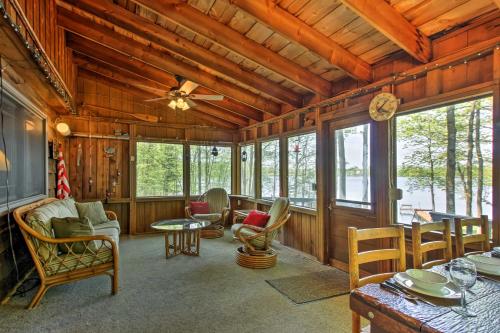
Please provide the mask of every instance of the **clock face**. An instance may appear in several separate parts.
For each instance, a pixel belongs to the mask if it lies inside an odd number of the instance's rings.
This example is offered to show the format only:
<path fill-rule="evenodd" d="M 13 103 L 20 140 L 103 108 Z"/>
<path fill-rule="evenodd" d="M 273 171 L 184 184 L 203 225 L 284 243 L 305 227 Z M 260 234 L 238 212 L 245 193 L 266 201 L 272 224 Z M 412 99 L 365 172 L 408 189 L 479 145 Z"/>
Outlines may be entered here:
<path fill-rule="evenodd" d="M 398 107 L 398 102 L 397 97 L 390 93 L 380 93 L 374 97 L 370 103 L 369 108 L 370 117 L 376 121 L 384 121 L 389 119 L 393 116 L 396 111 Z"/>

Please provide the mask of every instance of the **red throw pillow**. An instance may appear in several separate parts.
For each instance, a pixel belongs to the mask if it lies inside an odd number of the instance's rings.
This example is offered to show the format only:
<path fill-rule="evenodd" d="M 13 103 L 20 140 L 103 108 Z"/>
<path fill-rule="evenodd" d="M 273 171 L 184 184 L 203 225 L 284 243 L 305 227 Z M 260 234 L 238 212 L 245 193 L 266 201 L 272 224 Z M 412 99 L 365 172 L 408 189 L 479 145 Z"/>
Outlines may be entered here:
<path fill-rule="evenodd" d="M 249 212 L 248 216 L 244 219 L 243 224 L 252 225 L 259 227 L 265 227 L 270 218 L 270 215 L 264 212 L 262 212 L 255 210 L 253 210 Z"/>
<path fill-rule="evenodd" d="M 191 201 L 190 204 L 191 214 L 208 214 L 210 213 L 209 209 L 208 202 L 203 202 Z"/>

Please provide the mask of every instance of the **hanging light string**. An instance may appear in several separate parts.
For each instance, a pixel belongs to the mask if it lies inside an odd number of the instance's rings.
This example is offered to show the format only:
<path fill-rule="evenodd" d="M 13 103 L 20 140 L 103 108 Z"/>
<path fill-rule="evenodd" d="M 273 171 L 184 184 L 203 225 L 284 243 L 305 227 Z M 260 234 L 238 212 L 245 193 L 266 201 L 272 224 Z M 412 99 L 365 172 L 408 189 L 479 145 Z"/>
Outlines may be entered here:
<path fill-rule="evenodd" d="M 7 11 L 4 1 L 0 0 L 0 14 L 6 22 L 16 34 L 30 54 L 33 59 L 47 80 L 62 98 L 66 107 L 72 114 L 76 114 L 76 112 L 71 94 L 68 91 L 63 81 L 59 76 L 42 49 L 36 45 L 40 44 L 38 40 L 31 30 L 32 29 L 25 28 L 24 30 L 31 39 L 32 43 L 24 36 L 21 28 L 10 15 Z M 9 2 L 16 12 L 17 18 L 21 19 L 23 25 L 28 26 L 26 17 L 24 15 L 19 9 L 16 2 Z"/>
<path fill-rule="evenodd" d="M 325 100 L 300 108 L 294 110 L 284 115 L 275 117 L 265 121 L 242 128 L 243 131 L 262 126 L 263 124 L 275 122 L 280 119 L 286 119 L 293 118 L 296 114 L 313 112 L 315 108 L 330 107 L 340 104 L 352 99 L 380 91 L 383 87 L 391 85 L 393 86 L 424 77 L 430 72 L 435 70 L 450 69 L 463 64 L 467 64 L 471 61 L 482 58 L 493 53 L 493 50 L 500 50 L 500 43 L 497 42 L 495 45 L 486 45 L 483 50 L 473 53 L 452 61 L 437 62 L 424 66 L 420 66 L 415 69 L 394 73 L 387 78 L 383 79 L 378 82 L 370 84 L 364 87 L 352 90 L 345 90 Z"/>

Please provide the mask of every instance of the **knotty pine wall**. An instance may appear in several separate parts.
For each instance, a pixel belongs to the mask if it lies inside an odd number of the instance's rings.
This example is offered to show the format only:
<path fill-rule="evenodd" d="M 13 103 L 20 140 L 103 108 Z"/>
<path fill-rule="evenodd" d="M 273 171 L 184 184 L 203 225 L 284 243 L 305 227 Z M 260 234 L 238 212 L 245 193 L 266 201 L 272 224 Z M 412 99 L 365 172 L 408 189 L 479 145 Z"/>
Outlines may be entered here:
<path fill-rule="evenodd" d="M 112 86 L 96 79 L 78 77 L 77 105 L 93 105 L 98 107 L 90 110 L 83 108 L 79 109 L 80 116 L 64 116 L 59 119 L 68 122 L 73 135 L 64 140 L 65 158 L 72 194 L 77 201 L 105 200 L 107 190 L 111 190 L 110 198 L 105 205 L 106 209 L 112 210 L 117 213 L 123 233 L 145 233 L 154 231 L 148 225 L 159 219 L 184 217 L 184 208 L 187 198 L 135 198 L 135 175 L 131 159 L 135 154 L 135 142 L 142 140 L 148 141 L 191 142 L 234 142 L 237 138 L 237 132 L 204 127 L 210 124 L 199 119 L 191 118 L 187 112 L 173 112 L 165 106 L 144 104 L 143 98 L 123 89 Z M 160 118 L 159 123 L 145 123 L 121 112 L 133 112 L 154 115 Z M 114 147 L 116 152 L 115 156 L 107 156 L 104 149 Z M 92 176 L 93 183 L 90 188 L 88 180 Z M 117 136 L 118 132 L 127 136 Z M 82 151 L 79 156 L 79 145 Z"/>
<path fill-rule="evenodd" d="M 71 95 L 75 96 L 76 88 L 76 67 L 72 61 L 72 51 L 66 47 L 65 37 L 65 33 L 63 29 L 57 26 L 56 19 L 56 2 L 53 0 L 5 0 L 4 3 L 7 11 L 11 17 L 15 19 L 20 26 L 21 32 L 26 39 L 31 40 L 30 36 L 26 31 L 21 23 L 21 19 L 14 9 L 14 4 L 23 12 L 36 36 L 43 50 L 50 60 L 66 85 Z"/>

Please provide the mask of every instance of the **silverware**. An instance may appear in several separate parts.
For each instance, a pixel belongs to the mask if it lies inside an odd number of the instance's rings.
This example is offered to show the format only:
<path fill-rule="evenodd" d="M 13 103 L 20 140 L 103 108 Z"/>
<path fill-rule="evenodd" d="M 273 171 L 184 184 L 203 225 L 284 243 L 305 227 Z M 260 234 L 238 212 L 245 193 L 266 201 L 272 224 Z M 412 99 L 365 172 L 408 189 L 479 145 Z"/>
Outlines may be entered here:
<path fill-rule="evenodd" d="M 477 278 L 484 280 L 487 280 L 495 282 L 500 283 L 500 281 L 494 279 L 490 277 L 482 275 L 477 275 Z"/>
<path fill-rule="evenodd" d="M 385 281 L 385 283 L 403 293 L 412 297 L 421 302 L 435 307 L 436 305 L 414 294 L 409 292 L 405 289 L 394 283 L 390 281 Z"/>
<path fill-rule="evenodd" d="M 417 298 L 413 296 L 411 296 L 401 292 L 395 288 L 385 283 L 380 283 L 380 287 L 385 290 L 403 298 L 415 304 L 419 304 L 417 302 Z"/>

